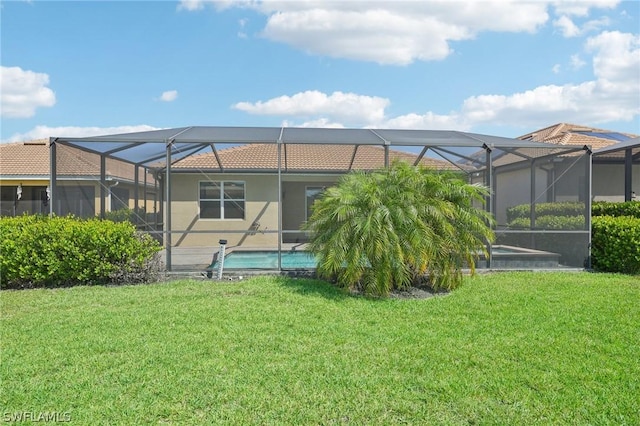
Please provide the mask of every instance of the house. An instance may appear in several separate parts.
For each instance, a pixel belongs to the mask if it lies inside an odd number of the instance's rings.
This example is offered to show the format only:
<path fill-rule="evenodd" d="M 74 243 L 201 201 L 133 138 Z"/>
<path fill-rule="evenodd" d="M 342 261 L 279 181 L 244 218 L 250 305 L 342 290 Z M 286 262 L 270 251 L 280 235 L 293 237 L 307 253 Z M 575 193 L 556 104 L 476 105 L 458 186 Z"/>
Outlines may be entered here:
<path fill-rule="evenodd" d="M 119 161 L 153 176 L 158 189 L 161 232 L 167 270 L 176 265 L 174 255 L 193 256 L 198 252 L 211 252 L 223 240 L 235 249 L 280 249 L 308 241 L 302 226 L 309 217 L 311 205 L 327 186 L 334 185 L 343 174 L 356 170 L 365 171 L 387 166 L 396 159 L 466 174 L 471 181 L 483 183 L 491 189 L 484 207 L 497 217 L 503 216 L 505 207 L 514 200 L 500 192 L 517 187 L 518 196 L 526 202 L 541 202 L 540 193 L 547 191 L 549 181 L 554 182 L 556 198 L 590 199 L 588 180 L 565 182 L 562 176 L 553 176 L 553 165 L 571 156 L 571 167 L 586 172 L 591 166 L 590 151 L 574 145 L 567 146 L 455 131 L 390 129 L 353 129 L 193 126 L 116 135 L 51 138 L 52 164 L 51 197 L 55 212 L 57 201 L 66 196 L 62 191 L 74 169 L 76 160 L 88 155 L 93 165 L 101 164 L 93 179 L 99 183 L 100 200 L 94 203 L 100 214 L 105 211 L 107 178 L 114 173 L 109 168 L 110 161 Z M 553 236 L 570 242 L 574 252 L 569 258 L 556 249 L 552 255 L 571 266 L 580 266 L 588 254 L 589 226 Z M 507 255 L 521 254 L 528 257 L 538 248 L 530 230 L 511 230 L 509 245 L 523 247 L 525 251 L 512 247 Z M 511 173 L 524 178 L 512 181 Z M 492 250 L 486 264 L 494 261 Z M 141 175 L 133 178 L 134 184 L 141 181 Z M 139 205 L 138 196 L 134 195 L 134 204 Z"/>
<path fill-rule="evenodd" d="M 567 123 L 559 123 L 528 133 L 518 138 L 522 140 L 542 142 L 564 146 L 589 146 L 593 152 L 593 160 L 591 184 L 592 188 L 592 201 L 607 201 L 620 202 L 634 199 L 636 193 L 640 195 L 640 148 L 637 141 L 638 135 L 620 132 L 587 126 Z M 627 151 L 629 159 L 625 161 L 625 153 L 627 149 L 632 151 Z"/>
<path fill-rule="evenodd" d="M 50 206 L 50 174 L 51 164 L 49 140 L 42 139 L 22 142 L 0 144 L 0 216 L 12 216 L 24 214 L 48 214 L 52 208 L 60 215 L 72 214 L 78 217 L 94 217 L 100 210 L 101 191 L 106 192 L 105 212 L 136 208 L 133 194 L 137 191 L 147 195 L 140 197 L 138 208 L 150 212 L 157 210 L 158 204 L 156 197 L 157 188 L 152 175 L 145 176 L 146 180 L 135 186 L 134 181 L 135 169 L 123 162 L 113 159 L 107 159 L 103 185 L 100 179 L 100 158 L 85 151 L 72 151 L 59 150 L 57 165 L 59 172 L 58 182 L 60 194 L 54 206 Z"/>
<path fill-rule="evenodd" d="M 235 246 L 258 246 L 277 247 L 278 229 L 282 227 L 282 243 L 298 243 L 307 241 L 306 235 L 299 230 L 310 215 L 313 202 L 326 187 L 334 185 L 339 178 L 347 172 L 357 170 L 364 171 L 382 168 L 385 163 L 385 149 L 377 146 L 361 146 L 356 149 L 352 146 L 340 145 L 290 144 L 284 151 L 281 161 L 280 185 L 278 174 L 278 150 L 275 144 L 248 144 L 226 148 L 219 151 L 193 155 L 177 161 L 172 166 L 172 228 L 187 230 L 191 232 L 176 234 L 175 246 L 212 246 L 212 237 L 205 232 L 214 226 L 221 231 L 228 231 L 228 244 Z M 400 160 L 439 170 L 459 170 L 447 161 L 396 150 L 389 150 L 389 161 Z M 281 192 L 281 216 L 278 211 L 280 205 L 277 191 Z M 245 230 L 242 234 L 231 231 Z"/>

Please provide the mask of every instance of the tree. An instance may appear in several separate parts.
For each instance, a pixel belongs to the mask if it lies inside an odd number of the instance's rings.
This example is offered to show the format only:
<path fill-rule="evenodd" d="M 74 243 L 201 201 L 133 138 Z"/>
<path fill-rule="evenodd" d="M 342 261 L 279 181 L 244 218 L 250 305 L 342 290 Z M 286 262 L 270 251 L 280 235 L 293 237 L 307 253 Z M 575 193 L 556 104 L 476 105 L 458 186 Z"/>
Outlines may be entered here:
<path fill-rule="evenodd" d="M 310 250 L 318 257 L 317 271 L 320 277 L 333 280 L 342 287 L 362 290 L 368 294 L 387 295 L 391 290 L 406 288 L 426 278 L 433 289 L 453 289 L 460 285 L 462 278 L 462 268 L 467 264 L 473 273 L 478 254 L 486 252 L 486 246 L 494 237 L 490 226 L 493 222 L 491 215 L 474 205 L 483 205 L 488 191 L 484 186 L 465 183 L 460 174 L 438 172 L 419 166 L 412 166 L 403 162 L 394 162 L 391 167 L 373 172 L 353 172 L 342 177 L 336 186 L 328 188 L 313 206 L 312 215 L 304 228 L 311 232 Z"/>

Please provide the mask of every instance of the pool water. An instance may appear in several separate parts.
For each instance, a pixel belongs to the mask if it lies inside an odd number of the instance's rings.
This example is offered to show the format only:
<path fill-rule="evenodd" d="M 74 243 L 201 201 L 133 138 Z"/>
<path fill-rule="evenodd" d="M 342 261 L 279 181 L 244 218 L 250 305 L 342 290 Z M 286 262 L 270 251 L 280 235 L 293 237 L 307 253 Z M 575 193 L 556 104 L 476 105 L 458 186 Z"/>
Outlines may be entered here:
<path fill-rule="evenodd" d="M 553 268 L 558 267 L 559 254 L 510 246 L 496 245 L 492 251 L 492 268 Z M 232 251 L 225 256 L 224 269 L 278 269 L 278 251 Z M 281 255 L 281 269 L 316 269 L 317 261 L 314 255 L 307 251 L 283 251 Z M 214 269 L 218 268 L 218 263 L 214 262 L 208 269 Z M 485 262 L 481 261 L 476 265 L 482 269 Z M 480 256 L 480 260 L 484 260 L 484 256 Z"/>
<path fill-rule="evenodd" d="M 278 269 L 278 253 L 275 251 L 236 251 L 230 253 L 225 256 L 224 269 Z M 311 269 L 316 268 L 316 259 L 314 255 L 306 251 L 283 251 L 281 255 L 281 264 L 283 269 Z M 217 261 L 212 265 L 213 269 L 218 267 Z"/>

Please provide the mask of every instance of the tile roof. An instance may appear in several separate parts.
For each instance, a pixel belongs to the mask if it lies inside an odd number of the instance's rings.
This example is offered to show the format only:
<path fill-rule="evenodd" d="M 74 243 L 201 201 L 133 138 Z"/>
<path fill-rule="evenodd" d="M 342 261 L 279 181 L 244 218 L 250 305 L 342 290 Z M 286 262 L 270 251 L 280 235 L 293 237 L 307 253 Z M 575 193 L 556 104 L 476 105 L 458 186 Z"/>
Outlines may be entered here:
<path fill-rule="evenodd" d="M 572 145 L 589 146 L 595 151 L 619 142 L 620 139 L 637 137 L 638 135 L 617 132 L 609 130 L 568 123 L 559 123 L 521 136 L 517 139 L 550 143 L 560 145 Z"/>
<path fill-rule="evenodd" d="M 384 166 L 384 148 L 376 146 L 361 145 L 356 147 L 351 145 L 286 144 L 282 151 L 281 163 L 283 171 L 314 171 L 343 172 L 351 169 L 360 170 L 371 170 Z M 261 170 L 277 170 L 277 145 L 271 144 L 247 144 L 217 151 L 218 157 L 224 169 Z M 205 170 L 220 170 L 220 164 L 212 152 L 190 156 L 178 161 L 172 166 L 173 169 L 184 170 L 194 169 Z M 428 157 L 423 157 L 419 164 L 442 170 L 458 169 L 449 162 Z M 413 163 L 417 160 L 419 155 L 390 149 L 389 154 L 390 161 L 398 159 Z"/>
<path fill-rule="evenodd" d="M 49 141 L 44 139 L 30 141 L 0 144 L 0 177 L 21 176 L 29 176 L 48 179 L 50 175 L 50 156 Z M 57 175 L 62 176 L 100 176 L 100 155 L 94 154 L 62 145 L 58 145 L 57 154 Z M 110 177 L 133 181 L 135 168 L 129 164 L 115 159 L 106 159 L 106 175 Z M 144 180 L 143 174 L 139 173 L 139 179 Z M 147 182 L 152 178 L 148 177 Z"/>
<path fill-rule="evenodd" d="M 42 176 L 46 176 L 48 179 L 50 169 L 48 140 L 33 140 L 33 141 L 13 143 L 6 143 L 0 144 L 0 175 Z"/>

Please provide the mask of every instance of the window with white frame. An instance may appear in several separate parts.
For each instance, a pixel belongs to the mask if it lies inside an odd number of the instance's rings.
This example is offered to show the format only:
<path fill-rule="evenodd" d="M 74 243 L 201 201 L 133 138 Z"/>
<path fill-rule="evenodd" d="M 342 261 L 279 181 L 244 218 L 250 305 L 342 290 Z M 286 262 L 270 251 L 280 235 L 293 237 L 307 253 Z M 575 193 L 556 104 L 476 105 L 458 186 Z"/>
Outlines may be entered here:
<path fill-rule="evenodd" d="M 199 183 L 199 199 L 200 213 L 199 217 L 202 219 L 245 219 L 245 183 L 238 181 L 207 181 Z"/>

